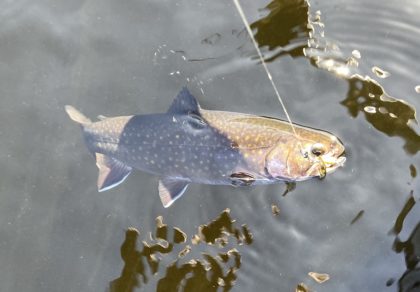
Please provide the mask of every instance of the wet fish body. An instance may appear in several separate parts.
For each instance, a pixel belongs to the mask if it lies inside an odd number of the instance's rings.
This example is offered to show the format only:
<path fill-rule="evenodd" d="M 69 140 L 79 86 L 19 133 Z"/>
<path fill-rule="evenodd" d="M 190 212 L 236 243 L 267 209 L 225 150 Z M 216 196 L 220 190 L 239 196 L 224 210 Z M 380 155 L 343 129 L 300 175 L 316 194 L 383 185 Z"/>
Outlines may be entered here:
<path fill-rule="evenodd" d="M 159 194 L 164 206 L 168 207 L 183 194 L 189 183 L 242 186 L 273 183 L 281 181 L 298 181 L 322 175 L 322 167 L 325 172 L 331 172 L 344 163 L 344 148 L 337 138 L 327 132 L 296 126 L 299 138 L 294 136 L 289 124 L 280 120 L 246 114 L 201 109 L 195 99 L 185 87 L 175 99 L 167 112 L 159 114 L 135 115 L 109 118 L 103 117 L 97 122 L 92 122 L 71 106 L 65 106 L 69 117 L 81 125 L 87 147 L 95 156 L 99 170 L 98 190 L 103 191 L 118 185 L 135 169 L 161 176 L 159 183 Z M 313 145 L 325 147 L 323 155 L 309 157 L 313 151 Z"/>

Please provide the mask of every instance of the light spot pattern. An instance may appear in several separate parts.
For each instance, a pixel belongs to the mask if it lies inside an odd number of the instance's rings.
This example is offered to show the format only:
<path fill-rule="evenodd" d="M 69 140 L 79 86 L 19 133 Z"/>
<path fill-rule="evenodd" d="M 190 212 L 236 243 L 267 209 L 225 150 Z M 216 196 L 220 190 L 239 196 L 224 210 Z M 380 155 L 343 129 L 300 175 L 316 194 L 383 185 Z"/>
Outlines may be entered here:
<path fill-rule="evenodd" d="M 69 116 L 82 126 L 86 143 L 91 152 L 101 154 L 118 161 L 120 165 L 141 170 L 167 178 L 187 183 L 192 182 L 208 184 L 221 184 L 244 185 L 274 183 L 280 180 L 293 181 L 304 180 L 314 176 L 320 176 L 320 169 L 324 173 L 333 171 L 344 163 L 345 158 L 339 156 L 344 153 L 344 147 L 335 136 L 327 132 L 296 125 L 297 138 L 288 123 L 277 119 L 239 113 L 207 110 L 201 109 L 195 98 L 184 88 L 174 101 L 167 113 L 159 114 L 139 115 L 108 118 L 103 117 L 100 121 L 93 123 L 72 107 L 66 107 Z M 314 148 L 314 145 L 322 145 L 322 148 Z M 319 155 L 320 150 L 326 149 Z"/>
<path fill-rule="evenodd" d="M 199 122 L 195 118 L 188 115 L 160 114 L 134 116 L 110 118 L 85 127 L 85 137 L 91 151 L 111 156 L 128 165 L 147 172 L 163 176 L 180 178 L 195 182 L 211 184 L 230 184 L 229 176 L 235 171 L 236 166 L 242 163 L 242 156 L 238 149 L 232 146 L 231 140 L 208 124 Z"/>

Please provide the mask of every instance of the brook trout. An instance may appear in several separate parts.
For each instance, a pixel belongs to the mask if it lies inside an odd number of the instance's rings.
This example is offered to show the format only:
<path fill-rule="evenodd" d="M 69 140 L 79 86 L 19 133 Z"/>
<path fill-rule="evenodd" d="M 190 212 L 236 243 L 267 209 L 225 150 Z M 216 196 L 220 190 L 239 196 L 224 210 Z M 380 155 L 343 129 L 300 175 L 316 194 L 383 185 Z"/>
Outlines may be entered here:
<path fill-rule="evenodd" d="M 99 191 L 104 191 L 114 187 L 123 182 L 134 168 L 160 176 L 158 187 L 160 198 L 164 207 L 168 207 L 184 193 L 190 183 L 242 186 L 301 181 L 314 177 L 323 177 L 345 163 L 344 152 L 345 148 L 338 138 L 328 132 L 295 125 L 296 137 L 293 132 L 289 123 L 278 119 L 233 112 L 204 110 L 199 105 L 196 98 L 184 87 L 166 113 L 112 117 L 99 117 L 99 121 L 93 122 L 71 106 L 66 106 L 65 110 L 71 119 L 81 125 L 85 142 L 89 150 L 95 157 L 99 173 L 97 185 Z"/>

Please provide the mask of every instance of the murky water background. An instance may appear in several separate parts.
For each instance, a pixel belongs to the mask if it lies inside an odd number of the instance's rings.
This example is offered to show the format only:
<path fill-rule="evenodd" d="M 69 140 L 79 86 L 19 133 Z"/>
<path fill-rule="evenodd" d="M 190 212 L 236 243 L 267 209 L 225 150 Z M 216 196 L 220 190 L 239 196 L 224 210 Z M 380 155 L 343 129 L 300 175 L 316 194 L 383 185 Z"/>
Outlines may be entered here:
<path fill-rule="evenodd" d="M 257 291 L 294 291 L 300 282 L 315 291 L 417 291 L 420 280 L 419 183 L 418 179 L 420 138 L 414 110 L 420 106 L 420 95 L 414 88 L 420 84 L 419 48 L 420 44 L 420 3 L 416 1 L 316 1 L 277 0 L 242 2 L 293 121 L 336 133 L 346 145 L 348 159 L 345 167 L 322 181 L 315 180 L 297 184 L 297 189 L 283 198 L 284 185 L 243 188 L 192 185 L 184 196 L 168 209 L 163 208 L 157 195 L 157 177 L 135 171 L 119 188 L 103 193 L 96 192 L 97 167 L 82 141 L 80 129 L 70 122 L 63 109 L 65 104 L 73 104 L 88 116 L 164 112 L 181 86 L 188 84 L 204 108 L 244 112 L 285 118 L 233 6 L 229 1 L 4 1 L 0 15 L 0 199 L 0 291 L 132 291 L 137 286 L 140 291 L 166 291 L 177 284 L 189 291 Z M 326 273 L 331 278 L 321 285 L 308 276 L 309 272 Z M 162 233 L 164 223 L 168 233 Z"/>

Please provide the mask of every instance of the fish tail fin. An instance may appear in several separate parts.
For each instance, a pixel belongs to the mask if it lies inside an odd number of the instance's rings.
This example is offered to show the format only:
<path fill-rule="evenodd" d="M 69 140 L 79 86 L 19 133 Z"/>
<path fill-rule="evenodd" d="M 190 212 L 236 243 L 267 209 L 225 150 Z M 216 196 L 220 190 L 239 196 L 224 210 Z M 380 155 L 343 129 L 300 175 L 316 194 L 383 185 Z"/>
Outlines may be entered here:
<path fill-rule="evenodd" d="M 72 106 L 68 105 L 66 105 L 65 108 L 66 113 L 69 115 L 70 119 L 82 125 L 90 124 L 91 122 L 91 120 L 84 115 L 79 111 Z"/>

